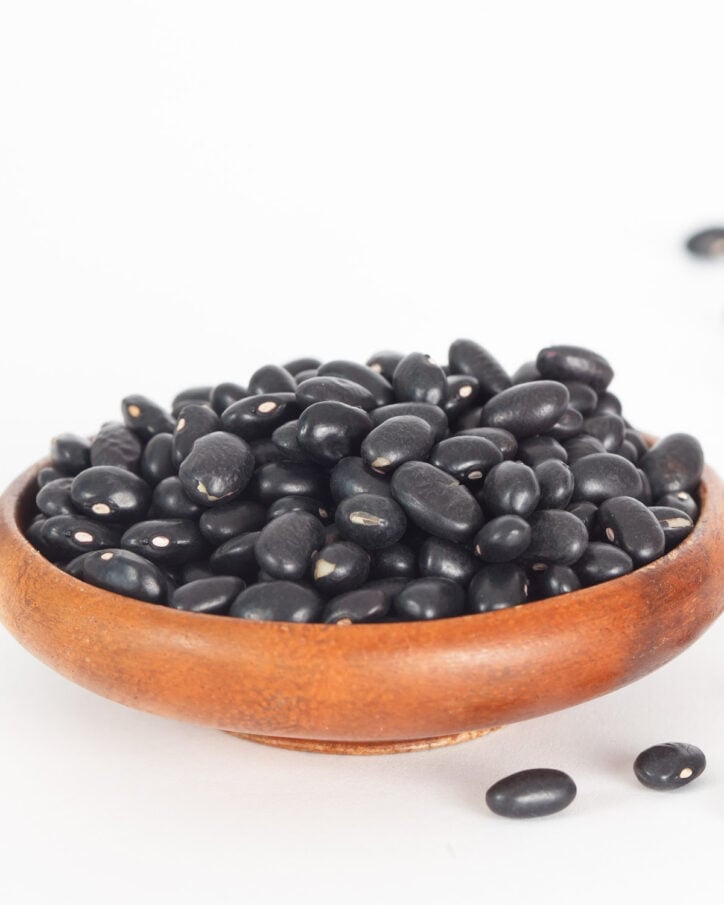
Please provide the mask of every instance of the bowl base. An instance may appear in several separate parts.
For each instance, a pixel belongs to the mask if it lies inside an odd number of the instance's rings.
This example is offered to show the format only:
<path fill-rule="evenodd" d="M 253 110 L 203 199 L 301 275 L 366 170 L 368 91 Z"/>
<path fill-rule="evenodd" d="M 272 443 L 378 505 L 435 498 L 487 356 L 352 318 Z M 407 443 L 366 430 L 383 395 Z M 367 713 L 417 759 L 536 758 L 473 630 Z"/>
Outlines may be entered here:
<path fill-rule="evenodd" d="M 229 734 L 238 738 L 266 745 L 293 750 L 329 754 L 362 755 L 393 754 L 438 748 L 473 740 L 495 731 L 499 726 L 487 729 L 467 731 L 444 736 L 422 739 L 370 742 L 336 741 L 288 738 L 249 734 L 228 731 Z"/>

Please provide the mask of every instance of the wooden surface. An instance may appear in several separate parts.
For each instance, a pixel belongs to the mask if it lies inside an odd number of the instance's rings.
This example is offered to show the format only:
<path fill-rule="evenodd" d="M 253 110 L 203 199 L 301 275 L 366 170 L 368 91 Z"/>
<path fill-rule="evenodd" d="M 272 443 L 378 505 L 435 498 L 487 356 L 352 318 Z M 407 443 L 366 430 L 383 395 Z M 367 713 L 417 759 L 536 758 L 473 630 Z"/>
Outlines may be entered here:
<path fill-rule="evenodd" d="M 10 486 L 0 501 L 0 619 L 21 644 L 49 666 L 87 688 L 131 707 L 248 736 L 267 736 L 258 740 L 308 749 L 358 752 L 363 743 L 374 743 L 378 750 L 405 750 L 453 741 L 442 737 L 470 733 L 555 711 L 616 689 L 661 666 L 693 642 L 720 613 L 724 605 L 724 485 L 709 468 L 704 473 L 701 517 L 689 538 L 667 556 L 614 582 L 507 610 L 431 622 L 348 626 L 263 623 L 181 612 L 122 597 L 75 580 L 49 563 L 25 540 L 20 529 L 32 512 L 37 466 L 32 467 Z"/>

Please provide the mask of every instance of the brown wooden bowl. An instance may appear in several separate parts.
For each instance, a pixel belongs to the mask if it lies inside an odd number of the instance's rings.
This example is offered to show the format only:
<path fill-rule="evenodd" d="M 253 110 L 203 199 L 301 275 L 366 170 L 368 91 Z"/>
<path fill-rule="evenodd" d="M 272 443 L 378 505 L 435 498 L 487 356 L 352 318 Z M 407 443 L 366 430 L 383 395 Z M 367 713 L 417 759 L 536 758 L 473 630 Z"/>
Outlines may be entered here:
<path fill-rule="evenodd" d="M 724 485 L 708 467 L 701 487 L 701 514 L 691 535 L 668 555 L 624 577 L 587 589 L 501 611 L 429 622 L 347 625 L 264 623 L 183 612 L 122 597 L 79 581 L 53 566 L 22 536 L 32 515 L 38 464 L 19 476 L 0 499 L 0 619 L 23 646 L 58 672 L 89 689 L 128 706 L 229 731 L 247 738 L 285 747 L 346 753 L 377 753 L 432 747 L 472 738 L 498 726 L 551 712 L 617 689 L 658 668 L 691 644 L 724 609 Z"/>

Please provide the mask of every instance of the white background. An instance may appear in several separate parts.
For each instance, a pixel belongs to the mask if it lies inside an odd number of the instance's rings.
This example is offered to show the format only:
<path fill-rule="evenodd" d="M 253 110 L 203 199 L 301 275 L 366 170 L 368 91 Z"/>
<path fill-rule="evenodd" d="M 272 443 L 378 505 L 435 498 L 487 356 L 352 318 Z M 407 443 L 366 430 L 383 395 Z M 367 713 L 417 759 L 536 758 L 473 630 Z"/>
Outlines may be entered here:
<path fill-rule="evenodd" d="M 2 484 L 43 454 L 54 432 L 92 432 L 130 391 L 167 401 L 183 385 L 243 379 L 260 363 L 305 354 L 363 358 L 383 346 L 444 356 L 452 338 L 471 334 L 513 368 L 550 342 L 590 344 L 611 358 L 628 418 L 653 433 L 687 430 L 702 438 L 710 463 L 724 470 L 721 416 L 724 267 L 688 260 L 680 246 L 689 231 L 724 220 L 721 36 L 724 14 L 718 2 L 534 3 L 0 2 L 0 303 L 2 307 Z M 720 876 L 724 797 L 724 624 L 719 624 L 679 660 L 622 692 L 455 748 L 393 757 L 349 758 L 283 752 L 129 710 L 75 687 L 32 659 L 3 631 L 0 635 L 0 891 L 3 902 L 444 901 L 635 902 L 692 900 Z M 534 823 L 507 822 L 488 813 L 482 799 L 492 780 L 529 765 L 562 767 L 578 781 L 579 798 L 564 814 Z M 669 739 L 703 746 L 711 763 L 701 781 L 671 796 L 638 787 L 630 766 L 639 749 Z"/>

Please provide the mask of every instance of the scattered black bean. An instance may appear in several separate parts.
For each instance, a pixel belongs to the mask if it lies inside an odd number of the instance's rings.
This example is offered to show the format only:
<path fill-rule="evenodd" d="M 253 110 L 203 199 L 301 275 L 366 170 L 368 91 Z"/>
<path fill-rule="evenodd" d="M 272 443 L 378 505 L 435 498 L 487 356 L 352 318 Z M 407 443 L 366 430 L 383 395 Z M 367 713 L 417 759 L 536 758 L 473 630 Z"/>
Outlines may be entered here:
<path fill-rule="evenodd" d="M 86 582 L 121 595 L 152 603 L 166 603 L 170 584 L 162 570 L 145 558 L 125 549 L 108 549 L 91 553 L 83 559 L 82 570 L 83 578 Z"/>
<path fill-rule="evenodd" d="M 343 403 L 369 411 L 377 407 L 375 398 L 371 392 L 356 382 L 340 377 L 327 376 L 310 378 L 299 383 L 296 392 L 296 400 L 299 408 L 303 409 L 315 403 L 333 401 Z"/>
<path fill-rule="evenodd" d="M 537 508 L 540 498 L 540 488 L 534 470 L 520 462 L 505 461 L 493 467 L 485 479 L 480 499 L 486 511 L 494 515 L 513 514 L 526 518 Z"/>
<path fill-rule="evenodd" d="M 366 582 L 370 573 L 371 561 L 370 554 L 363 547 L 349 541 L 339 541 L 323 547 L 314 561 L 313 568 L 314 587 L 327 597 L 339 595 L 358 588 Z"/>
<path fill-rule="evenodd" d="M 633 562 L 630 556 L 622 549 L 610 543 L 594 541 L 587 546 L 583 554 L 575 564 L 575 570 L 583 585 L 588 586 L 608 581 L 630 573 L 633 569 Z"/>
<path fill-rule="evenodd" d="M 430 452 L 430 463 L 460 481 L 472 485 L 479 485 L 491 469 L 502 461 L 502 452 L 491 440 L 478 436 L 454 436 L 439 442 Z"/>
<path fill-rule="evenodd" d="M 550 460 L 556 460 L 566 463 L 569 459 L 565 448 L 555 438 L 545 435 L 524 439 L 519 443 L 517 459 L 534 468 L 543 462 Z"/>
<path fill-rule="evenodd" d="M 572 803 L 577 793 L 576 785 L 569 775 L 559 770 L 542 768 L 519 771 L 502 779 L 488 789 L 486 796 L 486 803 L 493 812 L 501 816 L 513 818 L 529 818 L 546 816 L 562 811 Z"/>
<path fill-rule="evenodd" d="M 174 421 L 170 414 L 145 396 L 139 395 L 126 396 L 122 401 L 122 410 L 124 421 L 127 427 L 134 431 L 142 440 L 147 441 L 154 435 L 160 433 L 172 433 L 175 426 Z"/>
<path fill-rule="evenodd" d="M 191 499 L 205 506 L 210 506 L 224 502 L 228 502 L 239 496 L 250 481 L 254 465 L 254 459 L 250 447 L 241 439 L 223 431 L 217 431 L 201 437 L 195 442 L 191 451 L 180 465 L 179 477 L 187 493 Z"/>
<path fill-rule="evenodd" d="M 208 543 L 216 547 L 239 535 L 259 530 L 263 527 L 267 519 L 266 509 L 259 502 L 244 500 L 230 503 L 203 510 L 199 520 L 199 526 L 201 533 Z"/>
<path fill-rule="evenodd" d="M 566 410 L 569 403 L 568 389 L 561 383 L 550 380 L 542 380 L 510 387 L 494 396 L 484 405 L 481 415 L 481 425 L 501 428 L 510 431 L 518 440 L 545 432 L 555 424 Z"/>
<path fill-rule="evenodd" d="M 557 459 L 549 459 L 535 466 L 534 470 L 541 494 L 538 506 L 542 509 L 566 509 L 572 497 L 574 488 L 574 479 L 572 471 L 564 462 Z"/>
<path fill-rule="evenodd" d="M 271 520 L 261 531 L 255 547 L 256 556 L 260 569 L 277 579 L 296 580 L 302 579 L 308 571 L 313 556 L 324 544 L 324 528 L 318 518 L 305 511 L 291 511 Z"/>
<path fill-rule="evenodd" d="M 571 466 L 580 459 L 596 453 L 604 453 L 605 449 L 602 443 L 598 439 L 586 434 L 579 434 L 579 435 L 564 442 L 563 444 L 568 456 L 568 464 Z"/>
<path fill-rule="evenodd" d="M 192 403 L 209 405 L 213 388 L 212 386 L 199 386 L 185 389 L 177 394 L 174 398 L 171 405 L 171 414 L 173 418 L 177 418 L 185 405 Z"/>
<path fill-rule="evenodd" d="M 645 786 L 652 789 L 666 791 L 676 789 L 689 784 L 702 774 L 706 766 L 706 758 L 702 750 L 692 744 L 671 742 L 653 746 L 641 752 L 636 758 L 633 768 L 637 779 Z"/>
<path fill-rule="evenodd" d="M 417 416 L 411 415 L 401 415 L 389 419 L 374 427 L 367 435 L 361 445 L 361 457 L 364 463 L 375 472 L 386 474 L 407 461 L 424 459 L 428 456 L 435 440 L 434 431 L 428 422 Z"/>
<path fill-rule="evenodd" d="M 189 403 L 182 408 L 179 414 L 172 440 L 172 454 L 174 462 L 178 467 L 191 451 L 196 440 L 207 435 L 221 430 L 221 423 L 219 418 L 210 406 L 194 403 Z"/>
<path fill-rule="evenodd" d="M 405 354 L 393 351 L 386 350 L 376 353 L 367 360 L 366 365 L 378 373 L 391 383 L 396 367 L 404 357 Z"/>
<path fill-rule="evenodd" d="M 429 537 L 422 544 L 419 551 L 419 572 L 422 577 L 436 577 L 448 579 L 466 587 L 480 567 L 480 563 L 475 557 L 468 547 L 435 537 Z"/>
<path fill-rule="evenodd" d="M 217 415 L 221 416 L 225 410 L 248 395 L 247 390 L 243 387 L 235 383 L 226 382 L 218 385 L 213 388 L 210 399 L 210 403 Z"/>
<path fill-rule="evenodd" d="M 335 521 L 342 537 L 360 545 L 367 550 L 377 550 L 398 542 L 405 532 L 407 522 L 402 508 L 392 498 L 368 493 L 363 493 L 341 499 L 336 510 Z"/>
<path fill-rule="evenodd" d="M 295 394 L 288 392 L 247 396 L 229 406 L 221 415 L 221 419 L 223 430 L 247 440 L 252 440 L 270 436 L 278 426 L 297 417 L 299 413 L 299 408 Z"/>
<path fill-rule="evenodd" d="M 43 488 L 46 484 L 64 477 L 57 469 L 49 466 L 45 466 L 38 471 L 37 484 L 38 488 Z"/>
<path fill-rule="evenodd" d="M 512 384 L 517 385 L 542 379 L 542 376 L 536 365 L 535 361 L 527 361 L 518 367 L 512 376 Z"/>
<path fill-rule="evenodd" d="M 175 475 L 164 479 L 154 488 L 149 516 L 153 518 L 167 518 L 198 519 L 204 511 L 205 507 L 191 499 L 186 492 L 180 479 Z"/>
<path fill-rule="evenodd" d="M 393 377 L 393 386 L 396 399 L 402 402 L 406 401 L 424 403 L 439 406 L 443 406 L 447 398 L 447 381 L 445 373 L 442 368 L 431 359 L 429 355 L 413 352 L 403 358 L 396 368 Z"/>
<path fill-rule="evenodd" d="M 509 431 L 498 428 L 477 426 L 477 427 L 466 428 L 458 431 L 456 435 L 481 437 L 488 440 L 498 447 L 504 460 L 510 460 L 516 457 L 518 445 L 516 438 Z"/>
<path fill-rule="evenodd" d="M 413 578 L 417 576 L 417 555 L 414 549 L 404 543 L 400 542 L 376 551 L 372 554 L 372 561 L 370 574 L 373 579 L 394 578 Z"/>
<path fill-rule="evenodd" d="M 483 515 L 479 504 L 466 488 L 450 475 L 427 462 L 408 462 L 397 468 L 392 477 L 392 494 L 414 524 L 433 535 L 450 541 L 463 542 L 471 538 L 483 523 Z"/>
<path fill-rule="evenodd" d="M 659 557 L 664 553 L 665 543 L 664 532 L 655 514 L 640 501 L 628 496 L 612 497 L 602 502 L 599 508 L 599 522 L 607 541 L 621 548 L 630 556 L 637 567 L 644 565 Z"/>
<path fill-rule="evenodd" d="M 568 506 L 566 510 L 570 512 L 582 521 L 590 535 L 591 535 L 597 522 L 598 507 L 594 503 L 587 501 L 579 501 Z"/>
<path fill-rule="evenodd" d="M 585 432 L 599 440 L 603 446 L 605 451 L 614 453 L 618 451 L 624 439 L 625 426 L 621 416 L 614 414 L 605 414 L 590 417 L 585 420 L 584 427 Z"/>
<path fill-rule="evenodd" d="M 176 475 L 177 465 L 173 455 L 174 436 L 170 434 L 164 433 L 153 436 L 148 442 L 143 450 L 140 468 L 142 476 L 150 486 L 155 486 L 165 479 Z"/>
<path fill-rule="evenodd" d="M 368 414 L 360 408 L 340 402 L 331 401 L 312 404 L 303 411 L 298 420 L 298 445 L 315 461 L 323 465 L 332 466 L 342 459 L 358 453 L 362 442 L 372 429 L 372 422 Z"/>
<path fill-rule="evenodd" d="M 336 360 L 326 362 L 318 368 L 317 373 L 319 377 L 331 376 L 345 379 L 357 384 L 371 393 L 375 401 L 375 407 L 387 405 L 394 401 L 394 395 L 391 383 L 376 370 L 367 366 L 351 361 Z"/>
<path fill-rule="evenodd" d="M 465 590 L 457 583 L 444 578 L 434 577 L 427 577 L 411 581 L 394 597 L 393 608 L 395 614 L 404 619 L 419 620 L 428 620 L 446 618 L 462 615 L 466 608 Z"/>
<path fill-rule="evenodd" d="M 113 526 L 101 524 L 79 515 L 58 515 L 46 519 L 41 525 L 41 536 L 44 547 L 55 561 L 67 561 L 84 552 L 119 546 L 120 532 Z"/>
<path fill-rule="evenodd" d="M 583 522 L 570 512 L 563 510 L 553 509 L 551 510 L 538 510 L 530 516 L 531 538 L 530 543 L 525 552 L 525 557 L 532 565 L 533 570 L 551 564 L 572 565 L 582 556 L 588 542 L 588 533 Z"/>
<path fill-rule="evenodd" d="M 154 519 L 134 524 L 126 530 L 121 539 L 121 547 L 144 557 L 161 566 L 176 566 L 187 562 L 200 560 L 207 551 L 207 546 L 195 522 L 189 519 Z"/>
<path fill-rule="evenodd" d="M 219 575 L 190 581 L 173 591 L 169 599 L 169 605 L 173 608 L 189 612 L 222 615 L 227 613 L 232 603 L 244 588 L 244 583 L 239 577 Z"/>
<path fill-rule="evenodd" d="M 111 466 L 91 466 L 76 476 L 71 485 L 71 497 L 76 510 L 101 521 L 129 523 L 141 519 L 146 515 L 151 499 L 151 490 L 147 483 L 135 474 L 122 468 Z"/>
<path fill-rule="evenodd" d="M 385 496 L 391 496 L 391 486 L 389 480 L 379 474 L 375 474 L 366 469 L 361 458 L 357 457 L 350 457 L 340 460 L 331 470 L 329 481 L 330 492 L 335 502 L 339 502 L 347 497 L 362 493 L 368 493 Z"/>
<path fill-rule="evenodd" d="M 259 621 L 276 621 L 300 623 L 318 622 L 323 610 L 323 601 L 319 594 L 311 588 L 291 581 L 276 580 L 253 585 L 241 592 L 231 605 L 229 616 Z"/>
<path fill-rule="evenodd" d="M 307 370 L 315 370 L 319 368 L 321 364 L 321 360 L 311 357 L 301 357 L 286 363 L 283 368 L 295 377 L 301 372 Z"/>
<path fill-rule="evenodd" d="M 545 599 L 578 590 L 581 586 L 581 582 L 573 567 L 553 564 L 549 566 L 543 571 L 534 573 L 535 596 Z"/>
<path fill-rule="evenodd" d="M 486 349 L 469 339 L 458 339 L 452 343 L 449 349 L 449 358 L 452 374 L 462 374 L 476 378 L 482 395 L 487 399 L 507 389 L 513 385 L 511 379 L 500 364 Z"/>
<path fill-rule="evenodd" d="M 531 540 L 531 527 L 524 519 L 516 515 L 507 514 L 498 516 L 485 524 L 476 535 L 473 543 L 475 554 L 486 563 L 499 563 L 510 562 L 519 558 L 527 549 Z"/>
<path fill-rule="evenodd" d="M 704 462 L 703 452 L 700 443 L 693 437 L 683 432 L 667 436 L 656 443 L 641 460 L 641 466 L 649 479 L 653 496 L 658 498 L 666 494 L 681 492 L 690 492 L 696 488 L 701 478 Z"/>
<path fill-rule="evenodd" d="M 388 614 L 391 604 L 391 597 L 380 589 L 373 589 L 368 587 L 353 590 L 339 595 L 328 601 L 322 615 L 322 622 L 329 624 L 341 624 L 379 622 Z"/>
<path fill-rule="evenodd" d="M 391 418 L 403 415 L 411 415 L 416 416 L 428 422 L 434 431 L 436 441 L 444 439 L 449 434 L 449 427 L 447 418 L 443 410 L 437 406 L 421 402 L 400 402 L 380 407 L 370 413 L 375 426 Z"/>
<path fill-rule="evenodd" d="M 74 476 L 90 466 L 90 442 L 85 438 L 69 433 L 64 433 L 54 438 L 51 443 L 51 459 L 53 467 L 63 475 Z"/>
<path fill-rule="evenodd" d="M 606 392 L 600 395 L 595 409 L 593 415 L 601 415 L 610 414 L 621 415 L 622 411 L 621 403 L 617 396 L 610 392 Z"/>
<path fill-rule="evenodd" d="M 296 392 L 297 383 L 293 375 L 283 367 L 270 364 L 258 368 L 249 379 L 248 390 L 250 395 L 257 395 L 288 392 L 292 393 Z"/>
<path fill-rule="evenodd" d="M 90 451 L 90 463 L 94 466 L 108 465 L 123 468 L 133 472 L 137 472 L 141 461 L 143 446 L 138 436 L 132 431 L 119 422 L 106 422 L 92 440 Z"/>
<path fill-rule="evenodd" d="M 539 353 L 536 362 L 538 369 L 543 377 L 554 380 L 571 381 L 579 381 L 589 385 L 598 393 L 604 392 L 613 378 L 613 370 L 605 358 L 590 350 L 581 347 L 562 345 L 545 348 Z"/>
<path fill-rule="evenodd" d="M 611 497 L 622 496 L 637 496 L 641 490 L 641 478 L 635 466 L 625 458 L 611 453 L 593 453 L 575 461 L 571 467 L 574 480 L 574 499 L 599 503 Z"/>
<path fill-rule="evenodd" d="M 52 517 L 58 515 L 71 515 L 77 513 L 72 501 L 70 490 L 73 478 L 69 477 L 63 477 L 50 482 L 41 487 L 35 498 L 36 505 L 40 512 L 47 517 Z"/>
<path fill-rule="evenodd" d="M 266 520 L 270 521 L 280 516 L 289 512 L 302 511 L 310 513 L 323 522 L 327 520 L 330 516 L 330 511 L 326 504 L 309 497 L 297 496 L 278 497 L 269 507 L 266 513 Z"/>
<path fill-rule="evenodd" d="M 255 471 L 249 485 L 247 493 L 250 497 L 268 505 L 281 497 L 294 496 L 303 496 L 322 499 L 326 495 L 328 481 L 326 472 L 319 465 L 285 462 L 268 462 Z"/>
<path fill-rule="evenodd" d="M 469 607 L 474 614 L 499 610 L 525 603 L 529 600 L 530 586 L 524 569 L 513 563 L 486 564 L 476 573 L 471 582 L 468 591 Z"/>
<path fill-rule="evenodd" d="M 693 529 L 694 525 L 693 519 L 684 510 L 667 506 L 651 506 L 650 510 L 658 521 L 663 531 L 665 540 L 665 552 L 668 552 L 684 540 Z"/>
<path fill-rule="evenodd" d="M 258 568 L 255 552 L 255 546 L 260 534 L 259 530 L 244 533 L 232 538 L 218 546 L 211 556 L 209 562 L 211 570 L 216 574 L 231 575 L 243 578 L 247 582 L 252 581 L 257 572 Z"/>
<path fill-rule="evenodd" d="M 699 506 L 692 496 L 687 491 L 681 491 L 677 492 L 664 494 L 655 501 L 655 505 L 659 507 L 662 506 L 680 509 L 690 516 L 694 520 L 698 519 L 699 511 Z"/>
<path fill-rule="evenodd" d="M 453 374 L 447 377 L 447 397 L 444 408 L 449 421 L 453 421 L 464 412 L 474 407 L 479 393 L 479 385 L 476 378 L 460 374 Z"/>
<path fill-rule="evenodd" d="M 579 411 L 583 418 L 592 415 L 598 404 L 598 395 L 594 389 L 586 383 L 576 380 L 566 381 L 564 382 L 569 391 L 570 401 L 570 407 L 575 410 Z"/>
<path fill-rule="evenodd" d="M 583 416 L 579 411 L 572 407 L 565 410 L 557 422 L 548 431 L 549 436 L 559 441 L 569 439 L 579 434 L 582 429 L 583 423 Z"/>

